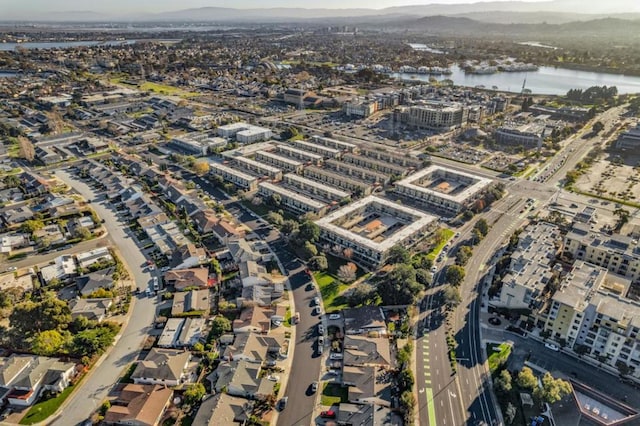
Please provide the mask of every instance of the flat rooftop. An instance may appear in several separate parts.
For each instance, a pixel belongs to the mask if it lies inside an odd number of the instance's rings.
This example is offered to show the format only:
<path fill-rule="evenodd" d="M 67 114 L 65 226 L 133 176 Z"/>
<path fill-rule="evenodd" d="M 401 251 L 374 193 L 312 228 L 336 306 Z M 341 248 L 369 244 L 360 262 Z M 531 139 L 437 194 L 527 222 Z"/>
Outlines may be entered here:
<path fill-rule="evenodd" d="M 402 242 L 438 219 L 436 217 L 376 196 L 368 196 L 330 214 L 316 222 L 317 225 L 326 230 L 342 236 L 363 246 L 369 247 L 377 251 L 383 252 L 389 249 L 394 245 Z"/>
<path fill-rule="evenodd" d="M 471 174 L 459 171 L 454 171 L 438 166 L 433 165 L 417 172 L 402 180 L 396 183 L 396 187 L 403 187 L 458 203 L 462 203 L 491 184 L 492 180 Z"/>
<path fill-rule="evenodd" d="M 259 186 L 278 194 L 282 196 L 290 199 L 294 199 L 308 206 L 315 208 L 319 210 L 326 206 L 326 204 L 318 201 L 307 196 L 272 183 L 268 182 L 261 182 Z"/>
<path fill-rule="evenodd" d="M 242 171 L 226 165 L 221 163 L 213 162 L 209 162 L 211 170 L 215 173 L 215 171 L 219 171 L 233 175 L 239 178 L 244 180 L 251 181 L 257 179 L 257 178 Z"/>

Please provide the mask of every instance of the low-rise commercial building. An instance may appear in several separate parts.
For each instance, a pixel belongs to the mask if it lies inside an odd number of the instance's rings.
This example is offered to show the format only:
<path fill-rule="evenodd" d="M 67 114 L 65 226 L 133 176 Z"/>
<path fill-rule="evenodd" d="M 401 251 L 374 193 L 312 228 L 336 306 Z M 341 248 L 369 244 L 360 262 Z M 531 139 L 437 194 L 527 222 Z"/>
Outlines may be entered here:
<path fill-rule="evenodd" d="M 638 123 L 635 128 L 632 128 L 620 134 L 616 142 L 616 148 L 622 150 L 636 150 L 640 149 L 640 123 Z"/>
<path fill-rule="evenodd" d="M 395 183 L 395 189 L 396 193 L 420 203 L 449 214 L 456 214 L 468 207 L 483 194 L 490 185 L 492 180 L 468 173 L 449 170 L 439 166 L 431 166 Z"/>
<path fill-rule="evenodd" d="M 528 123 L 523 125 L 508 125 L 498 128 L 494 133 L 494 137 L 497 143 L 507 145 L 512 145 L 521 146 L 527 149 L 541 149 L 543 140 L 546 136 L 546 126 L 542 123 Z"/>
<path fill-rule="evenodd" d="M 396 243 L 407 247 L 411 246 L 428 234 L 430 229 L 437 220 L 437 218 L 415 209 L 400 205 L 379 197 L 369 196 L 335 211 L 316 222 L 321 231 L 321 238 L 328 243 L 353 250 L 353 259 L 367 268 L 376 268 L 384 264 L 389 251 Z"/>
<path fill-rule="evenodd" d="M 255 126 L 251 126 L 248 128 L 240 131 L 236 133 L 236 139 L 239 143 L 248 144 L 267 140 L 273 137 L 273 132 L 269 129 L 261 127 Z"/>

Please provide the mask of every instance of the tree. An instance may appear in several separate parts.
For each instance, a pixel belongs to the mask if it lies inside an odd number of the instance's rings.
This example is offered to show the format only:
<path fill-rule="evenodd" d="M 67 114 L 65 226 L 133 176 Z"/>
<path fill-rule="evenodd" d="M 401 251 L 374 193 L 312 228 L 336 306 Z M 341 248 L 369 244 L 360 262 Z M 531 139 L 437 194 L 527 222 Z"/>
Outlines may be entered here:
<path fill-rule="evenodd" d="M 275 193 L 270 196 L 270 201 L 272 205 L 276 206 L 280 206 L 282 199 L 280 195 Z"/>
<path fill-rule="evenodd" d="M 512 377 L 508 370 L 504 369 L 500 373 L 499 377 L 496 378 L 494 382 L 496 389 L 499 393 L 506 394 L 511 391 L 512 387 Z"/>
<path fill-rule="evenodd" d="M 31 162 L 35 159 L 35 150 L 33 145 L 26 137 L 20 136 L 17 138 L 19 147 L 19 154 L 18 152 L 19 157 Z"/>
<path fill-rule="evenodd" d="M 44 356 L 51 356 L 60 353 L 62 348 L 64 347 L 67 342 L 67 337 L 56 330 L 48 330 L 39 333 L 35 336 L 32 342 L 31 349 L 34 354 Z"/>
<path fill-rule="evenodd" d="M 320 228 L 314 222 L 310 221 L 305 221 L 300 225 L 299 232 L 299 239 L 304 240 L 314 243 L 319 241 L 320 235 Z"/>
<path fill-rule="evenodd" d="M 189 385 L 183 394 L 185 403 L 186 403 L 192 406 L 201 401 L 206 393 L 206 389 L 202 383 L 194 383 Z"/>
<path fill-rule="evenodd" d="M 305 241 L 303 248 L 304 250 L 304 254 L 307 259 L 309 259 L 314 256 L 318 256 L 318 251 L 317 247 L 313 243 L 309 241 Z"/>
<path fill-rule="evenodd" d="M 221 336 L 226 332 L 231 331 L 231 323 L 225 316 L 217 315 L 212 322 L 209 343 L 217 339 Z"/>
<path fill-rule="evenodd" d="M 193 170 L 197 175 L 202 176 L 208 173 L 210 169 L 209 163 L 205 161 L 198 161 L 194 163 L 192 167 Z"/>
<path fill-rule="evenodd" d="M 597 134 L 601 132 L 604 128 L 604 124 L 600 121 L 596 121 L 593 125 L 592 130 L 594 134 Z"/>
<path fill-rule="evenodd" d="M 200 342 L 196 342 L 193 346 L 193 351 L 196 352 L 200 353 L 204 351 L 204 345 Z"/>
<path fill-rule="evenodd" d="M 483 237 L 486 236 L 489 231 L 489 226 L 487 222 L 484 218 L 480 218 L 476 223 L 475 222 L 474 229 L 476 229 L 480 232 Z"/>
<path fill-rule="evenodd" d="M 615 230 L 617 232 L 619 232 L 625 224 L 629 222 L 630 213 L 628 210 L 621 208 L 617 208 L 619 209 L 614 210 L 613 214 L 618 217 L 618 219 L 616 223 Z"/>
<path fill-rule="evenodd" d="M 474 245 L 479 243 L 484 237 L 481 232 L 480 230 L 474 228 L 473 230 L 472 228 L 472 236 L 471 238 L 472 242 Z"/>
<path fill-rule="evenodd" d="M 542 387 L 536 388 L 534 395 L 550 404 L 560 401 L 563 397 L 571 393 L 571 387 L 569 383 L 561 379 L 556 379 L 547 371 L 542 378 Z"/>
<path fill-rule="evenodd" d="M 115 337 L 119 329 L 119 324 L 106 322 L 101 324 L 97 327 L 92 329 L 87 329 L 73 336 L 71 351 L 74 355 L 79 357 L 86 356 L 90 357 L 102 354 L 108 347 L 112 345 Z"/>
<path fill-rule="evenodd" d="M 416 399 L 415 396 L 411 390 L 405 390 L 401 395 L 400 402 L 405 411 L 404 414 L 405 424 L 413 424 L 413 420 L 416 403 Z"/>
<path fill-rule="evenodd" d="M 414 374 L 410 369 L 406 368 L 399 372 L 398 381 L 401 390 L 411 390 L 415 382 Z"/>
<path fill-rule="evenodd" d="M 43 295 L 43 299 L 37 302 L 27 300 L 16 305 L 10 316 L 10 323 L 13 329 L 20 335 L 27 337 L 33 334 L 48 330 L 61 330 L 66 328 L 71 321 L 71 314 L 67 303 L 57 298 L 54 293 L 47 292 Z"/>
<path fill-rule="evenodd" d="M 315 256 L 310 259 L 309 264 L 310 268 L 315 270 L 322 271 L 327 269 L 328 267 L 328 262 L 326 256 L 322 255 L 317 255 L 319 256 Z"/>
<path fill-rule="evenodd" d="M 416 281 L 421 284 L 425 287 L 427 287 L 432 284 L 433 278 L 432 274 L 427 270 L 423 269 L 416 269 Z"/>
<path fill-rule="evenodd" d="M 531 390 L 537 387 L 538 381 L 533 372 L 529 367 L 523 367 L 521 371 L 518 374 L 517 383 L 520 388 Z"/>
<path fill-rule="evenodd" d="M 286 235 L 290 235 L 298 231 L 299 229 L 299 225 L 296 221 L 291 219 L 288 219 L 283 221 L 280 231 L 284 234 Z"/>
<path fill-rule="evenodd" d="M 447 281 L 454 286 L 459 286 L 463 281 L 465 277 L 465 269 L 458 265 L 451 265 L 447 267 L 446 276 Z"/>
<path fill-rule="evenodd" d="M 466 264 L 471 257 L 473 253 L 473 248 L 467 245 L 464 245 L 459 248 L 456 254 L 456 264 L 462 266 L 466 265 Z"/>
<path fill-rule="evenodd" d="M 356 307 L 361 305 L 365 305 L 372 301 L 375 297 L 374 292 L 370 285 L 362 283 L 355 286 L 353 288 L 348 294 L 347 299 L 348 304 L 352 307 Z"/>
<path fill-rule="evenodd" d="M 337 272 L 337 276 L 342 282 L 349 283 L 355 281 L 356 279 L 357 266 L 354 263 L 350 262 L 346 264 L 339 267 Z"/>
<path fill-rule="evenodd" d="M 283 224 L 284 220 L 282 215 L 276 212 L 273 212 L 273 211 L 268 213 L 266 217 L 267 221 L 277 226 L 281 226 Z"/>
<path fill-rule="evenodd" d="M 457 287 L 450 286 L 445 287 L 444 294 L 444 299 L 446 304 L 451 307 L 455 307 L 460 303 L 462 299 L 459 291 Z"/>
<path fill-rule="evenodd" d="M 9 188 L 13 188 L 17 187 L 21 185 L 21 181 L 19 177 L 16 175 L 7 175 L 3 180 L 4 185 Z"/>
<path fill-rule="evenodd" d="M 404 264 L 410 262 L 410 254 L 408 250 L 402 245 L 396 244 L 389 249 L 387 261 L 388 264 Z"/>
<path fill-rule="evenodd" d="M 384 305 L 407 305 L 413 303 L 418 294 L 424 288 L 416 281 L 416 271 L 411 265 L 399 264 L 386 276 L 381 278 L 377 283 L 377 291 L 382 300 Z"/>
<path fill-rule="evenodd" d="M 41 220 L 34 219 L 32 220 L 28 220 L 24 222 L 21 226 L 21 229 L 23 232 L 32 234 L 33 232 L 44 228 L 44 222 Z"/>

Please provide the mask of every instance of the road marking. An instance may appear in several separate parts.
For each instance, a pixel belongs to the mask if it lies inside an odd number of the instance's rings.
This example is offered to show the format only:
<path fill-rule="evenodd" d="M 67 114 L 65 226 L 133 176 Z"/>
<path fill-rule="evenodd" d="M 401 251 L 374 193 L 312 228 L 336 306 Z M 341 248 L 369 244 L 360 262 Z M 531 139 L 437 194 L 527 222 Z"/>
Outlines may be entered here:
<path fill-rule="evenodd" d="M 428 413 L 429 425 L 432 426 L 437 426 L 437 422 L 436 417 L 434 401 L 433 396 L 433 392 L 431 388 L 427 388 L 426 391 L 427 403 L 428 409 Z"/>

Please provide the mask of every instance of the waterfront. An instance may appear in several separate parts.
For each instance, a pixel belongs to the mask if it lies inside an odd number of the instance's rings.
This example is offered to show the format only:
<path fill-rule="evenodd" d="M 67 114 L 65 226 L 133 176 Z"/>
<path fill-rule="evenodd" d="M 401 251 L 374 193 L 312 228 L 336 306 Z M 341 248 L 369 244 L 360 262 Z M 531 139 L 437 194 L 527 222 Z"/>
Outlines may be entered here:
<path fill-rule="evenodd" d="M 33 49 L 70 48 L 75 47 L 105 45 L 110 45 L 108 46 L 131 44 L 135 43 L 138 40 L 107 40 L 103 41 L 91 40 L 85 41 L 68 41 L 46 42 L 28 42 L 20 43 L 10 42 L 0 43 L 0 51 L 12 51 L 19 47 L 28 50 Z"/>
<path fill-rule="evenodd" d="M 457 66 L 452 66 L 452 75 L 434 76 L 422 74 L 392 73 L 391 77 L 406 80 L 429 81 L 430 77 L 439 80 L 452 80 L 455 85 L 472 87 L 483 86 L 487 89 L 517 93 L 521 92 L 523 84 L 526 78 L 526 88 L 534 94 L 565 95 L 568 90 L 577 88 L 584 89 L 593 86 L 617 86 L 619 94 L 640 93 L 640 77 L 566 69 L 550 67 L 540 67 L 538 71 L 520 72 L 500 72 L 492 74 L 467 74 Z"/>

